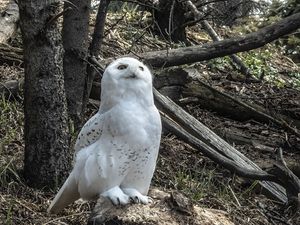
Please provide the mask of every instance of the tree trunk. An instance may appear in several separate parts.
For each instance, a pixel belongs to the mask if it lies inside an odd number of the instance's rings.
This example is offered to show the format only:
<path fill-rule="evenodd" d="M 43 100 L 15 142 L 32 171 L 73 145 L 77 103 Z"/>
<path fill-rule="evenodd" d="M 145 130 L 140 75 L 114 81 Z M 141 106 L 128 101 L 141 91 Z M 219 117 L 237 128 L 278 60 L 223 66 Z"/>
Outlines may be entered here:
<path fill-rule="evenodd" d="M 83 59 L 87 59 L 88 47 L 88 41 L 90 4 L 91 4 L 90 0 L 71 0 L 64 3 L 64 16 L 62 33 L 63 31 L 63 44 L 65 52 L 64 57 L 64 76 L 66 95 L 67 99 L 69 116 L 73 120 L 76 130 L 81 124 L 82 114 L 84 110 L 83 107 L 84 89 L 86 85 L 86 63 Z"/>
<path fill-rule="evenodd" d="M 99 59 L 99 57 L 104 36 L 104 29 L 108 7 L 110 3 L 110 0 L 101 0 L 100 5 L 99 3 L 98 10 L 96 19 L 96 23 L 94 27 L 94 31 L 92 37 L 92 41 L 89 47 L 90 55 L 90 60 L 93 59 Z M 87 68 L 87 77 L 86 90 L 85 90 L 83 103 L 85 108 L 88 102 L 88 101 L 92 87 L 92 85 L 94 78 L 97 73 L 97 72 L 93 66 L 89 65 Z"/>
<path fill-rule="evenodd" d="M 55 16 L 59 13 L 59 2 L 45 0 L 41 1 L 21 0 L 19 2 L 21 22 L 20 22 L 23 39 L 24 51 L 25 81 L 25 98 L 24 102 L 25 122 L 25 151 L 24 174 L 30 186 L 39 187 L 56 187 L 68 174 L 71 162 L 71 155 L 69 151 L 69 137 L 66 101 L 64 89 L 63 68 L 63 51 L 59 29 Z"/>
<path fill-rule="evenodd" d="M 158 10 L 154 10 L 154 16 L 155 20 L 157 23 L 155 29 L 156 33 L 158 33 L 158 35 L 162 35 L 168 39 L 169 39 L 175 42 L 185 42 L 186 40 L 186 35 L 185 28 L 183 25 L 185 22 L 185 15 L 184 17 L 185 10 L 183 9 L 181 4 L 176 1 L 178 0 L 159 0 L 158 6 L 157 4 Z"/>

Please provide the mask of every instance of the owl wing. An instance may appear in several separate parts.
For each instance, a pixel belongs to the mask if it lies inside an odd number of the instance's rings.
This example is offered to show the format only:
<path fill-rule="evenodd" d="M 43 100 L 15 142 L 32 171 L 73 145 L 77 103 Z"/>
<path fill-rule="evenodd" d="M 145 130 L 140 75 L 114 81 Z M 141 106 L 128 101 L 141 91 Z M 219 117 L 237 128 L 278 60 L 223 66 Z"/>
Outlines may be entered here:
<path fill-rule="evenodd" d="M 88 120 L 82 128 L 78 136 L 74 147 L 75 153 L 75 155 L 82 149 L 96 142 L 100 137 L 102 133 L 103 129 L 103 124 L 104 116 L 98 112 L 92 117 Z"/>
<path fill-rule="evenodd" d="M 103 122 L 103 118 L 104 118 L 103 114 L 97 113 L 92 117 L 88 120 L 81 130 L 79 134 L 74 148 L 75 152 L 75 159 L 77 154 L 80 150 L 84 148 L 85 154 L 88 154 L 91 145 L 97 141 L 100 137 L 102 133 Z M 55 197 L 48 209 L 48 213 L 57 213 L 65 207 L 80 198 L 80 195 L 78 189 L 78 171 L 73 170 Z M 76 163 L 78 167 L 82 168 L 85 163 L 85 157 L 80 157 Z"/>
<path fill-rule="evenodd" d="M 68 178 L 63 185 L 57 194 L 47 210 L 48 213 L 57 213 L 63 209 L 65 207 L 80 198 L 80 194 L 79 194 L 77 185 L 74 173 L 71 173 Z"/>

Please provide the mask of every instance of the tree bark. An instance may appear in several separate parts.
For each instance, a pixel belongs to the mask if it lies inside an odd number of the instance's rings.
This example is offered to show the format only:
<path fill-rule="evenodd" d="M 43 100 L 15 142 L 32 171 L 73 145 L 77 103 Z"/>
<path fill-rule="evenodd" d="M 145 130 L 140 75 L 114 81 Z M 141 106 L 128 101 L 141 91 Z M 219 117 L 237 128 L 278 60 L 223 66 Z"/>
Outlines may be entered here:
<path fill-rule="evenodd" d="M 185 28 L 183 25 L 185 22 L 185 18 L 184 14 L 185 12 L 178 0 L 159 0 L 158 4 L 157 5 L 157 10 L 154 11 L 154 17 L 156 22 L 155 31 L 158 35 L 164 36 L 166 39 L 171 40 L 175 42 L 185 42 L 186 40 L 186 35 Z"/>
<path fill-rule="evenodd" d="M 64 89 L 63 68 L 63 49 L 58 24 L 55 18 L 59 11 L 59 1 L 41 1 L 21 0 L 19 2 L 21 22 L 20 22 L 23 40 L 24 50 L 25 82 L 24 110 L 25 114 L 25 152 L 24 175 L 29 185 L 42 188 L 42 187 L 53 188 L 59 185 L 65 179 L 68 174 L 71 163 L 71 155 L 69 151 L 69 136 L 66 101 Z"/>
<path fill-rule="evenodd" d="M 101 46 L 103 41 L 104 26 L 105 24 L 108 7 L 110 3 L 110 0 L 102 0 L 99 5 L 94 30 L 92 41 L 89 48 L 90 54 L 90 61 L 92 61 L 96 59 L 99 59 L 99 55 L 101 50 Z M 84 108 L 86 107 L 91 91 L 94 78 L 97 72 L 93 66 L 89 65 L 87 68 L 87 79 L 85 91 L 83 100 Z"/>
<path fill-rule="evenodd" d="M 64 76 L 65 88 L 68 106 L 69 115 L 75 126 L 76 130 L 81 124 L 83 110 L 83 103 L 87 72 L 86 73 L 87 66 L 86 61 L 82 60 L 87 58 L 88 50 L 89 19 L 91 0 L 71 0 L 64 3 L 64 13 L 62 34 L 63 36 L 63 44 L 65 52 L 63 61 L 64 71 Z"/>
<path fill-rule="evenodd" d="M 226 40 L 218 41 L 211 43 L 204 44 L 200 46 L 193 46 L 182 48 L 150 52 L 139 54 L 139 58 L 152 66 L 157 68 L 166 67 L 176 66 L 185 64 L 189 64 L 197 62 L 202 61 L 233 54 L 238 52 L 242 52 L 247 51 L 261 47 L 275 40 L 296 30 L 300 27 L 300 12 L 293 15 L 285 18 L 280 21 L 273 24 L 265 27 L 255 32 L 250 33 L 244 36 L 231 38 Z M 112 58 L 101 61 L 100 64 L 104 65 L 115 59 Z M 133 57 L 138 57 L 135 55 L 130 55 Z"/>

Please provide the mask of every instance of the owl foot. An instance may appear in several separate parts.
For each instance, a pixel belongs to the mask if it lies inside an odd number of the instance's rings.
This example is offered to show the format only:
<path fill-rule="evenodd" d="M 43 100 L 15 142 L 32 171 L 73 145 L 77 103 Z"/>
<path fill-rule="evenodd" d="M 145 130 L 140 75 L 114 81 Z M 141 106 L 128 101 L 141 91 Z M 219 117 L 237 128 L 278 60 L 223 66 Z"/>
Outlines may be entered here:
<path fill-rule="evenodd" d="M 106 197 L 110 199 L 114 205 L 125 205 L 130 203 L 130 199 L 128 195 L 124 194 L 124 192 L 117 186 L 116 186 L 101 194 L 101 196 L 102 196 Z"/>
<path fill-rule="evenodd" d="M 134 203 L 140 203 L 145 204 L 152 203 L 152 201 L 150 197 L 143 195 L 138 191 L 136 189 L 130 188 L 124 188 L 122 189 L 125 194 L 127 194 Z"/>

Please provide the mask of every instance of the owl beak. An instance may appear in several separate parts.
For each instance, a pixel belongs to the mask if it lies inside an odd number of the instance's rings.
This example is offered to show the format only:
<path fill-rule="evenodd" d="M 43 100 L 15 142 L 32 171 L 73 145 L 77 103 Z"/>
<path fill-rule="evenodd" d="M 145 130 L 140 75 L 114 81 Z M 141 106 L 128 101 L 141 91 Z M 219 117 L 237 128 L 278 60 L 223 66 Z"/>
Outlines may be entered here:
<path fill-rule="evenodd" d="M 126 77 L 126 78 L 131 79 L 136 79 L 137 77 L 138 76 L 134 73 L 132 73 L 132 74 Z"/>

